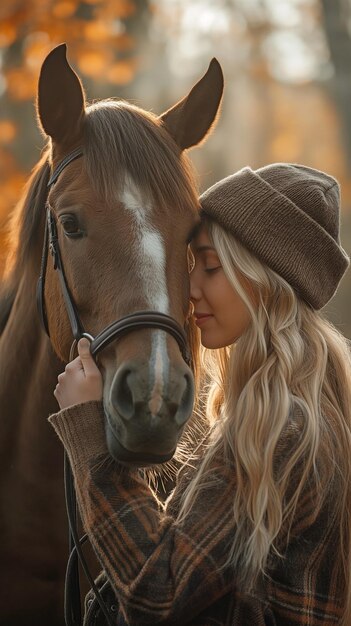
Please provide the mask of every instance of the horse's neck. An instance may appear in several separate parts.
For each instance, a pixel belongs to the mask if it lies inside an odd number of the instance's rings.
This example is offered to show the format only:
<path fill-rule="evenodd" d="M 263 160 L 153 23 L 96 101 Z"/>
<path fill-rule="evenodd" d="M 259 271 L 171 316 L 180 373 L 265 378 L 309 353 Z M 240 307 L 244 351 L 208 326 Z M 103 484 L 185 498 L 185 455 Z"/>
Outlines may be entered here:
<path fill-rule="evenodd" d="M 50 445 L 44 445 L 40 447 L 40 443 L 47 444 L 53 437 L 46 420 L 49 414 L 58 409 L 53 394 L 58 372 L 62 370 L 63 366 L 52 351 L 49 341 L 41 329 L 36 309 L 35 286 L 24 273 L 18 289 L 7 324 L 0 339 L 0 404 L 1 408 L 0 425 L 0 445 L 3 450 L 19 449 L 18 441 L 25 442 L 23 449 L 24 453 L 30 453 L 30 448 L 34 447 L 42 455 L 50 454 Z"/>
<path fill-rule="evenodd" d="M 53 353 L 49 340 L 40 328 L 35 301 L 35 279 L 31 281 L 28 269 L 19 286 L 5 327 L 0 339 L 0 499 L 3 504 L 0 518 L 0 585 L 9 589 L 8 604 L 0 602 L 0 613 L 13 624 L 12 615 L 18 615 L 18 624 L 25 624 L 14 601 L 19 590 L 25 601 L 29 624 L 59 623 L 60 608 L 63 593 L 62 589 L 66 560 L 66 546 L 67 528 L 64 501 L 63 478 L 63 453 L 61 444 L 47 421 L 48 414 L 58 409 L 53 394 L 57 374 L 63 367 Z M 52 618 L 45 606 L 51 608 Z M 48 575 L 51 582 L 48 587 Z"/>

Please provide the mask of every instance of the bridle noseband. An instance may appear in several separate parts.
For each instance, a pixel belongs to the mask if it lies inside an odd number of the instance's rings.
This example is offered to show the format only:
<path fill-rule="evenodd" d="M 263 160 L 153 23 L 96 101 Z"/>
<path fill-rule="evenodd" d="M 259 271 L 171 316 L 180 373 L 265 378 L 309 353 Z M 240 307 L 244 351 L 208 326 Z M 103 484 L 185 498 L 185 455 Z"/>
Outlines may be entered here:
<path fill-rule="evenodd" d="M 48 336 L 50 336 L 45 304 L 45 278 L 49 251 L 53 261 L 54 269 L 58 272 L 62 293 L 74 340 L 78 341 L 83 336 L 89 337 L 91 353 L 94 357 L 112 342 L 117 340 L 128 333 L 140 329 L 151 328 L 161 330 L 170 334 L 177 342 L 185 362 L 189 365 L 190 359 L 185 331 L 176 320 L 165 314 L 154 310 L 137 311 L 111 323 L 95 337 L 86 332 L 81 321 L 66 279 L 59 246 L 58 236 L 55 217 L 46 198 L 46 221 L 40 275 L 37 287 L 37 305 L 42 324 Z M 108 624 L 112 624 L 112 619 L 102 597 L 93 580 L 86 563 L 81 547 L 86 538 L 79 539 L 76 526 L 76 503 L 73 479 L 67 455 L 65 455 L 65 487 L 67 511 L 70 529 L 70 556 L 67 567 L 65 589 L 65 620 L 67 626 L 80 626 L 81 622 L 80 591 L 79 584 L 78 557 L 95 594 L 97 600 Z M 82 148 L 78 147 L 64 158 L 54 170 L 48 182 L 47 194 L 65 168 L 73 161 L 83 156 Z"/>

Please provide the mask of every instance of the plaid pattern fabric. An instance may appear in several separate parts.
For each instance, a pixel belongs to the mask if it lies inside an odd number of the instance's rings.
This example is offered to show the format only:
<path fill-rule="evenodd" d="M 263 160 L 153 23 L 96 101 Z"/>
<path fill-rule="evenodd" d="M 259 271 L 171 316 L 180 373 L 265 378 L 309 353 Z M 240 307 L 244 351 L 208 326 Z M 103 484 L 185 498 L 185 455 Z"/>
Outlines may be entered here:
<path fill-rule="evenodd" d="M 116 626 L 136 626 L 149 624 L 207 626 L 332 626 L 340 623 L 343 600 L 343 582 L 338 555 L 337 523 L 333 516 L 333 508 L 327 504 L 316 520 L 313 508 L 313 500 L 305 494 L 296 518 L 292 534 L 282 559 L 272 557 L 268 572 L 254 595 L 250 596 L 237 591 L 234 571 L 224 567 L 235 530 L 231 509 L 236 480 L 230 467 L 214 467 L 213 483 L 197 496 L 191 517 L 180 525 L 175 522 L 178 495 L 184 488 L 184 483 L 180 482 L 166 509 L 162 507 L 137 470 L 131 471 L 108 459 L 104 430 L 102 405 L 96 401 L 65 409 L 49 418 L 68 453 L 74 474 L 82 521 L 116 598 L 114 605 Z M 92 597 L 87 603 L 86 624 L 104 625 L 103 617 L 99 621 Z"/>

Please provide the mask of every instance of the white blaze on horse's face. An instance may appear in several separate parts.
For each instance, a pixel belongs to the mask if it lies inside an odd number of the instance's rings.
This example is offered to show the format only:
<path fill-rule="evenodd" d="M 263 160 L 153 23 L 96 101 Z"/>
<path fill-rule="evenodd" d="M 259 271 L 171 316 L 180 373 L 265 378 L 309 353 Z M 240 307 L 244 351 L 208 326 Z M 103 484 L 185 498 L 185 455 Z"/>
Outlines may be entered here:
<path fill-rule="evenodd" d="M 142 289 L 145 301 L 145 308 L 169 314 L 169 300 L 166 277 L 166 265 L 165 246 L 160 233 L 156 231 L 150 222 L 152 209 L 150 205 L 142 196 L 141 192 L 128 176 L 125 185 L 121 200 L 126 210 L 132 214 L 135 227 L 134 232 L 136 236 L 137 245 L 131 254 L 141 258 L 138 266 L 140 270 L 140 288 Z M 164 393 L 169 374 L 169 356 L 167 350 L 167 339 L 165 333 L 155 329 L 152 333 L 152 341 L 149 372 L 151 393 L 148 405 L 152 418 L 156 417 L 162 405 Z"/>

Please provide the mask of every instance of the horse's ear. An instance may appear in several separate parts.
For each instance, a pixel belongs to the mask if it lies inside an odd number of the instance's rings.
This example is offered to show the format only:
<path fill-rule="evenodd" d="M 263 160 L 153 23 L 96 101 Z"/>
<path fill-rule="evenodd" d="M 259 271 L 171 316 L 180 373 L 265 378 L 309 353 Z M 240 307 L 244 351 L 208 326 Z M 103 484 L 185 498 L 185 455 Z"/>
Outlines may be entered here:
<path fill-rule="evenodd" d="M 68 63 L 66 57 L 66 44 L 61 44 L 52 50 L 43 62 L 39 78 L 37 106 L 39 121 L 45 133 L 51 137 L 54 142 L 59 145 L 74 144 L 81 136 L 85 110 L 84 101 L 85 103 L 84 92 L 80 80 Z"/>
<path fill-rule="evenodd" d="M 160 116 L 160 117 L 168 131 L 182 150 L 189 148 L 197 144 L 205 137 L 215 121 L 221 100 L 223 91 L 223 75 L 221 67 L 217 59 L 213 58 L 206 73 L 194 86 L 186 97 Z"/>

